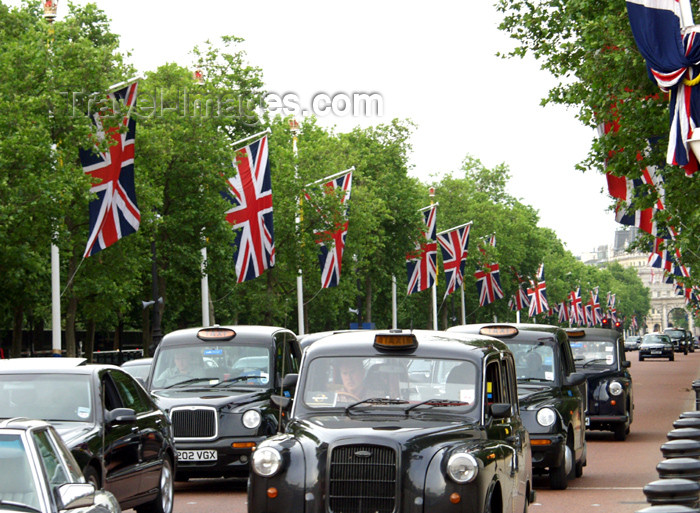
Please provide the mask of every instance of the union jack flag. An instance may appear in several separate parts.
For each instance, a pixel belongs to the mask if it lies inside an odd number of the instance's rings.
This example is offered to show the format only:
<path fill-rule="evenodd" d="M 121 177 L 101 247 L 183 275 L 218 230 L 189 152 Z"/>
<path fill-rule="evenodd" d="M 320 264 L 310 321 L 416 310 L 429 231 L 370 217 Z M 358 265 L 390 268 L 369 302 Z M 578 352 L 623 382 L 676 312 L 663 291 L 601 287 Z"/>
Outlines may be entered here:
<path fill-rule="evenodd" d="M 437 240 L 440 245 L 443 257 L 443 266 L 447 283 L 445 296 L 449 295 L 462 286 L 464 273 L 465 268 L 471 223 L 469 223 L 441 233 L 437 235 Z"/>
<path fill-rule="evenodd" d="M 592 310 L 593 315 L 592 320 L 593 325 L 602 325 L 602 311 L 599 299 L 598 287 L 595 287 L 591 292 L 591 299 L 590 303 Z"/>
<path fill-rule="evenodd" d="M 698 169 L 697 159 L 689 148 L 688 140 L 693 136 L 693 132 L 698 124 L 697 114 L 700 103 L 700 93 L 688 83 L 696 75 L 695 65 L 700 59 L 700 41 L 694 31 L 684 31 L 683 27 L 693 23 L 687 17 L 678 0 L 627 0 L 626 4 L 631 28 L 639 50 L 645 59 L 650 76 L 663 92 L 670 91 L 670 129 L 666 160 L 668 164 L 682 166 L 689 176 Z"/>
<path fill-rule="evenodd" d="M 638 325 L 636 316 L 635 314 L 632 318 L 630 325 L 630 327 L 631 329 L 636 331 L 638 329 Z"/>
<path fill-rule="evenodd" d="M 570 311 L 566 301 L 562 301 L 558 306 L 558 319 L 561 324 L 568 323 L 570 319 L 569 311 Z"/>
<path fill-rule="evenodd" d="M 538 270 L 536 278 L 531 281 L 531 288 L 528 288 L 528 293 L 530 301 L 529 314 L 530 317 L 534 317 L 535 315 L 547 312 L 549 308 L 546 296 L 546 283 L 544 275 L 544 266 L 542 263 Z"/>
<path fill-rule="evenodd" d="M 483 269 L 477 270 L 474 275 L 476 279 L 476 284 L 479 296 L 479 305 L 484 306 L 504 297 L 500 282 L 500 275 L 499 266 L 496 262 L 491 264 L 486 264 Z"/>
<path fill-rule="evenodd" d="M 236 171 L 234 175 L 226 180 L 228 188 L 220 194 L 231 203 L 232 208 L 226 211 L 226 219 L 235 231 L 235 267 L 239 283 L 256 278 L 267 269 L 274 267 L 276 251 L 274 243 L 272 191 L 267 136 L 263 137 L 237 151 L 233 166 Z"/>
<path fill-rule="evenodd" d="M 407 254 L 406 259 L 408 282 L 408 295 L 428 289 L 435 283 L 437 254 L 436 231 L 436 214 L 437 204 L 419 210 L 422 214 L 426 229 L 422 234 L 423 240 L 416 250 Z"/>
<path fill-rule="evenodd" d="M 344 208 L 341 214 L 344 221 L 335 223 L 335 230 L 315 231 L 317 245 L 319 243 L 319 262 L 321 270 L 321 288 L 327 288 L 337 286 L 339 282 L 342 265 L 342 260 L 348 228 L 347 212 L 349 200 L 351 195 L 352 177 L 352 170 L 323 179 L 324 193 L 328 194 L 338 190 L 342 191 L 340 201 Z"/>
<path fill-rule="evenodd" d="M 615 208 L 616 221 L 622 224 L 636 227 L 654 236 L 666 235 L 658 229 L 654 216 L 656 212 L 664 210 L 665 194 L 663 177 L 653 168 L 644 168 L 640 178 L 619 177 L 607 172 L 607 179 L 609 194 L 618 201 Z M 635 207 L 638 201 L 648 194 L 645 185 L 656 191 L 659 196 L 654 206 L 642 209 Z"/>
<path fill-rule="evenodd" d="M 571 291 L 570 295 L 571 313 L 571 317 L 572 321 L 576 322 L 580 326 L 586 325 L 586 321 L 583 308 L 582 301 L 580 294 L 580 286 L 575 291 Z"/>
<path fill-rule="evenodd" d="M 525 290 L 519 285 L 516 294 L 512 296 L 509 302 L 509 306 L 510 310 L 515 311 L 525 309 L 529 309 L 530 303 L 528 296 Z"/>
<path fill-rule="evenodd" d="M 134 178 L 134 146 L 136 122 L 130 116 L 131 110 L 135 104 L 137 95 L 137 83 L 135 82 L 108 95 L 116 111 L 118 101 L 122 101 L 128 112 L 122 117 L 120 125 L 111 128 L 105 133 L 99 112 L 94 114 L 92 119 L 97 129 L 96 139 L 101 142 L 106 138 L 111 139 L 109 147 L 104 151 L 98 151 L 97 144 L 89 150 L 80 149 L 79 154 L 84 173 L 91 177 L 92 185 L 90 192 L 98 196 L 89 203 L 90 227 L 84 257 L 88 257 L 113 244 L 118 240 L 137 231 L 140 224 L 140 213 L 136 201 Z M 120 133 L 120 127 L 126 127 L 126 132 Z"/>

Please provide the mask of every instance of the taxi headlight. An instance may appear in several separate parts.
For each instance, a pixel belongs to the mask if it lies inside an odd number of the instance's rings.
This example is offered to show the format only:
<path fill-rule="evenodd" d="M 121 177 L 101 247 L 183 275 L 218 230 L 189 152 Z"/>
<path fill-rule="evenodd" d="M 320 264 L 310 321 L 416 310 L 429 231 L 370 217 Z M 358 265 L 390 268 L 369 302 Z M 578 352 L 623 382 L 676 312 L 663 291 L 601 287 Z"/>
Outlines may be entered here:
<path fill-rule="evenodd" d="M 249 429 L 255 429 L 260 425 L 261 421 L 261 417 L 260 413 L 256 410 L 251 409 L 245 412 L 242 417 L 242 422 L 245 427 Z"/>
<path fill-rule="evenodd" d="M 447 465 L 447 473 L 451 479 L 458 483 L 467 483 L 473 481 L 477 475 L 478 471 L 478 463 L 476 460 L 471 454 L 459 452 L 452 455 L 449 459 Z"/>
<path fill-rule="evenodd" d="M 617 381 L 613 381 L 609 383 L 608 387 L 609 393 L 613 396 L 618 396 L 622 393 L 623 389 L 623 387 L 621 383 Z"/>
<path fill-rule="evenodd" d="M 280 452 L 276 449 L 272 447 L 260 447 L 252 453 L 252 462 L 251 464 L 254 472 L 263 477 L 270 477 L 276 474 L 281 469 L 282 459 Z"/>
<path fill-rule="evenodd" d="M 536 418 L 538 423 L 544 427 L 548 427 L 554 424 L 556 420 L 557 416 L 555 411 L 552 408 L 546 407 L 541 409 L 537 413 Z"/>

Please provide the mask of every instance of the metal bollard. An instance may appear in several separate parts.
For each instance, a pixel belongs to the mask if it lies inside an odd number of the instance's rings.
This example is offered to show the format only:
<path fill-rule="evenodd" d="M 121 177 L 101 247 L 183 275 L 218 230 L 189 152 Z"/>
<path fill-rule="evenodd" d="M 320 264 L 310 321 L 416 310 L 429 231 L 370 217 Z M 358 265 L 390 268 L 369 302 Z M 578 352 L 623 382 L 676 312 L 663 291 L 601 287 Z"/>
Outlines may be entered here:
<path fill-rule="evenodd" d="M 700 380 L 696 380 L 692 382 L 692 387 L 695 392 L 696 396 L 696 410 L 700 412 Z"/>
<path fill-rule="evenodd" d="M 634 513 L 700 513 L 700 510 L 679 505 L 665 505 L 663 506 L 653 506 L 647 507 L 641 510 L 638 510 Z"/>
<path fill-rule="evenodd" d="M 662 454 L 665 459 L 678 458 L 700 458 L 700 441 L 688 439 L 675 439 L 667 442 L 661 445 L 661 450 Z"/>
<path fill-rule="evenodd" d="M 682 418 L 700 418 L 700 411 L 688 411 L 681 413 L 679 417 Z"/>
<path fill-rule="evenodd" d="M 700 428 L 700 417 L 694 418 L 696 417 L 688 417 L 686 418 L 680 418 L 673 422 L 673 428 Z"/>
<path fill-rule="evenodd" d="M 667 433 L 667 440 L 688 439 L 700 441 L 700 429 L 689 427 L 684 428 L 677 428 L 672 430 Z"/>
<path fill-rule="evenodd" d="M 660 478 L 663 479 L 679 478 L 691 480 L 696 482 L 700 482 L 700 460 L 693 458 L 675 458 L 664 460 L 657 465 L 656 468 Z"/>
<path fill-rule="evenodd" d="M 698 506 L 698 495 L 700 491 L 700 483 L 686 479 L 678 478 L 654 480 L 643 487 L 643 492 L 647 500 L 652 506 L 679 505 L 693 508 Z"/>

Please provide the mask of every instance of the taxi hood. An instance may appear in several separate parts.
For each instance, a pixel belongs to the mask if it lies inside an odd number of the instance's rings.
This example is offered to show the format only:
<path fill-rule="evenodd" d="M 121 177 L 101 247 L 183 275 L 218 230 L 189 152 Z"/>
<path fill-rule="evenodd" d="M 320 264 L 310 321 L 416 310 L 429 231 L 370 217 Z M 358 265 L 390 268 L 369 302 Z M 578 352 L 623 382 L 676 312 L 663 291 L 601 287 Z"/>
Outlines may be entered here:
<path fill-rule="evenodd" d="M 539 406 L 546 403 L 551 403 L 554 393 L 553 387 L 549 384 L 543 383 L 528 382 L 526 383 L 518 382 L 518 397 L 521 408 L 526 409 Z"/>
<path fill-rule="evenodd" d="M 209 406 L 218 409 L 226 408 L 235 409 L 255 402 L 268 400 L 272 391 L 268 389 L 259 389 L 241 388 L 224 389 L 210 388 L 188 389 L 167 389 L 155 390 L 151 393 L 160 408 L 168 412 L 174 406 L 188 405 Z"/>

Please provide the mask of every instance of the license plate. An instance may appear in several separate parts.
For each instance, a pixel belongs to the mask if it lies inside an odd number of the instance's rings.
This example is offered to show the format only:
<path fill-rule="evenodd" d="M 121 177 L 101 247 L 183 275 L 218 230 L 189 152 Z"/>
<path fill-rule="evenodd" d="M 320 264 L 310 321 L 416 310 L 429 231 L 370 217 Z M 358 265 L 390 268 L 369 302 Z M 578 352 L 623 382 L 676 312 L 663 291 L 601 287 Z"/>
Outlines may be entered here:
<path fill-rule="evenodd" d="M 217 461 L 217 450 L 178 450 L 177 453 L 178 461 Z"/>
<path fill-rule="evenodd" d="M 657 350 L 655 351 L 651 351 L 651 354 L 661 354 L 662 352 Z"/>

